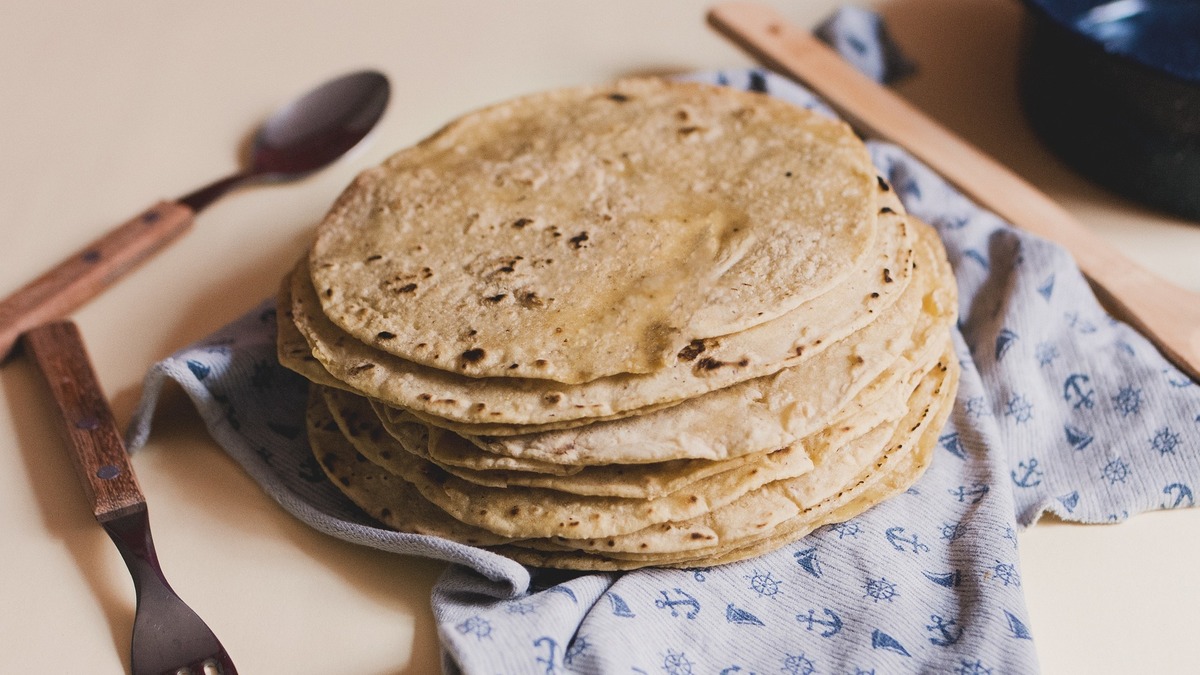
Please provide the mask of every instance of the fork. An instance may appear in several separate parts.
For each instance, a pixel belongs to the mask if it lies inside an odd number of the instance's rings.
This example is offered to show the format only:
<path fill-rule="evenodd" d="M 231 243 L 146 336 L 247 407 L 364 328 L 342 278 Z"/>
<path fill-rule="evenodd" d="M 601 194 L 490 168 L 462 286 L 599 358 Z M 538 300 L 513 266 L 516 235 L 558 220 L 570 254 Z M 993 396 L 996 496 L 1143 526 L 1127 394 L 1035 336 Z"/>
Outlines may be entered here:
<path fill-rule="evenodd" d="M 135 583 L 136 607 L 130 656 L 132 675 L 236 675 L 236 670 L 226 651 L 204 621 L 175 594 L 162 574 L 151 536 L 146 504 L 113 416 L 93 369 L 77 326 L 69 321 L 59 321 L 34 328 L 23 335 L 23 345 L 45 380 L 54 399 L 77 474 L 92 505 L 94 515 L 116 545 Z"/>

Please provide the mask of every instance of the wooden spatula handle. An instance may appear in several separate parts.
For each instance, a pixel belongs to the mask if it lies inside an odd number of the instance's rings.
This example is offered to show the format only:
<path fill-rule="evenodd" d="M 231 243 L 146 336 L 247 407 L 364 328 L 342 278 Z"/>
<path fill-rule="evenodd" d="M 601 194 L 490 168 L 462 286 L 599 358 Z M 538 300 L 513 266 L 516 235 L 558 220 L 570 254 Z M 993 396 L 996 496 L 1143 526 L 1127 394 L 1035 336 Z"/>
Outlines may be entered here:
<path fill-rule="evenodd" d="M 82 337 L 72 321 L 59 321 L 34 328 L 23 335 L 24 347 L 37 365 L 53 396 L 62 423 L 61 429 L 70 451 L 77 472 L 97 519 L 102 522 L 128 514 L 145 507 L 145 500 L 138 484 L 116 422 L 91 365 Z"/>
<path fill-rule="evenodd" d="M 163 201 L 107 233 L 0 302 L 0 362 L 7 359 L 21 333 L 40 324 L 64 317 L 114 282 L 187 229 L 194 221 L 194 211 L 175 201 Z"/>
<path fill-rule="evenodd" d="M 1165 355 L 1192 377 L 1200 380 L 1200 296 L 1165 281 L 1131 261 L 1074 218 L 1068 211 L 1011 171 L 952 133 L 892 92 L 859 72 L 807 30 L 790 24 L 774 9 L 750 2 L 732 2 L 714 6 L 707 16 L 711 25 L 766 66 L 799 81 L 818 93 L 854 127 L 870 136 L 895 142 L 934 169 L 967 195 L 1016 226 L 1059 244 L 1070 251 L 1108 309 L 1143 332 Z"/>

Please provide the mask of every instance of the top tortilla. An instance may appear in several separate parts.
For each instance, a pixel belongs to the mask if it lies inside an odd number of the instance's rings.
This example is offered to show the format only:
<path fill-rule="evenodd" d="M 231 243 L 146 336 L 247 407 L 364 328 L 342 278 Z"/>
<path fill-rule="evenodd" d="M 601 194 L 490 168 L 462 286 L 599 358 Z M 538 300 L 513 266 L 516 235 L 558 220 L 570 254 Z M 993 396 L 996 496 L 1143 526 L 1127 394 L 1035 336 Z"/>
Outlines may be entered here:
<path fill-rule="evenodd" d="M 692 341 L 735 333 L 771 320 L 832 289 L 859 267 L 876 234 L 875 175 L 865 148 L 845 124 L 766 96 L 702 84 L 639 77 L 607 85 L 564 89 L 529 96 L 469 114 L 417 145 L 362 173 L 339 199 L 318 229 L 309 269 L 324 315 L 358 340 L 413 363 L 473 377 L 536 378 L 576 385 L 605 376 L 657 372 Z"/>
<path fill-rule="evenodd" d="M 645 412 L 789 367 L 819 356 L 833 343 L 855 333 L 890 310 L 912 281 L 915 235 L 894 192 L 877 192 L 878 232 L 869 254 L 839 288 L 807 301 L 776 319 L 729 336 L 694 341 L 673 357 L 669 365 L 655 373 L 614 375 L 569 387 L 548 380 L 516 377 L 475 378 L 423 366 L 379 350 L 338 329 L 320 310 L 319 296 L 302 261 L 283 290 L 280 302 L 292 310 L 280 314 L 279 356 L 282 363 L 312 380 L 349 389 L 407 411 L 427 421 L 467 434 L 508 435 L 571 427 Z"/>

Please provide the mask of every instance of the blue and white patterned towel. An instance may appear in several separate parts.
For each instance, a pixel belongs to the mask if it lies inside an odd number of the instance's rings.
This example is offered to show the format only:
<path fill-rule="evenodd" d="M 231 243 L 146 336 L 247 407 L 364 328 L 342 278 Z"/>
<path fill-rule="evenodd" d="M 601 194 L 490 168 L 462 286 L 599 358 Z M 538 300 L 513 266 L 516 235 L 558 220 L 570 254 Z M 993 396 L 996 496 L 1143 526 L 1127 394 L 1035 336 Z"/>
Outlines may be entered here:
<path fill-rule="evenodd" d="M 1038 670 L 1021 585 L 1016 532 L 1047 510 L 1068 521 L 1117 522 L 1143 510 L 1194 506 L 1193 486 L 1200 487 L 1200 388 L 1167 362 L 1142 336 L 1104 313 L 1071 258 L 1060 248 L 1015 229 L 970 202 L 898 147 L 871 142 L 872 157 L 912 213 L 938 227 L 959 281 L 961 319 L 955 345 L 963 370 L 956 406 L 928 471 L 912 489 L 848 522 L 823 528 L 794 544 L 753 560 L 693 571 L 649 569 L 619 574 L 537 573 L 489 552 L 439 539 L 378 529 L 325 480 L 304 441 L 304 380 L 277 365 L 274 349 L 274 309 L 270 302 L 216 334 L 155 365 L 146 378 L 144 397 L 130 434 L 130 448 L 144 444 L 159 393 L 167 377 L 180 383 L 199 409 L 212 435 L 281 506 L 320 531 L 379 549 L 455 562 L 437 583 L 432 598 L 448 672 L 495 673 L 786 673 L 1029 673 Z M 781 78 L 756 70 L 714 74 L 704 79 L 766 92 L 805 106 L 821 107 L 808 92 Z M 848 41 L 856 51 L 875 49 L 871 33 Z"/>

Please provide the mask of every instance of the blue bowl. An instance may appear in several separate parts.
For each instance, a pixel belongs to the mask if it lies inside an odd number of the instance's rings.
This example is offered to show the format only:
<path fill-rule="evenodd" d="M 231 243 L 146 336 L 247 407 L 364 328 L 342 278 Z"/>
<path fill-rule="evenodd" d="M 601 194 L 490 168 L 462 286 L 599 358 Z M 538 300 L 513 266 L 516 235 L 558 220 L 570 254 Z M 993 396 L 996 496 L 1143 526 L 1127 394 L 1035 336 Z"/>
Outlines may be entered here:
<path fill-rule="evenodd" d="M 1113 191 L 1164 211 L 1200 221 L 1200 0 L 1024 0 L 1027 9 L 1023 30 L 1020 80 L 1022 103 L 1032 126 L 1043 142 L 1077 171 Z"/>

